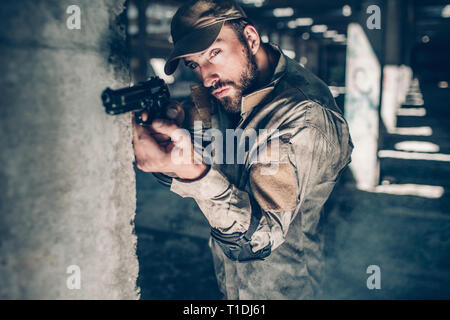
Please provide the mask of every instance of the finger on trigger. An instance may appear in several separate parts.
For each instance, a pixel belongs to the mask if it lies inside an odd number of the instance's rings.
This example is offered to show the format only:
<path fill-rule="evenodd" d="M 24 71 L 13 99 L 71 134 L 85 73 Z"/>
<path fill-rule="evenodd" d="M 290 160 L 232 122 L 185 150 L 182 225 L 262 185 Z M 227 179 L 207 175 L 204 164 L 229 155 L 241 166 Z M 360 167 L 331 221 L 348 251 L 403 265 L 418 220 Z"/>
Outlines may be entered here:
<path fill-rule="evenodd" d="M 143 113 L 142 111 L 141 117 L 143 122 L 146 122 L 148 118 L 148 114 L 144 111 Z"/>

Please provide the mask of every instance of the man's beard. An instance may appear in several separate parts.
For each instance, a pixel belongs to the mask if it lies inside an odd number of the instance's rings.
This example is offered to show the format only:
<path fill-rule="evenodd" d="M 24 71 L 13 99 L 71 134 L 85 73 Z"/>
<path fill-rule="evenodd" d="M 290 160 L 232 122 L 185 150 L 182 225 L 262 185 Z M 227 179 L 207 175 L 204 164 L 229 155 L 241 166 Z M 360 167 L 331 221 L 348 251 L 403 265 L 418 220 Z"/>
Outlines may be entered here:
<path fill-rule="evenodd" d="M 241 113 L 241 102 L 243 95 L 244 95 L 254 90 L 257 83 L 258 71 L 255 56 L 251 54 L 250 49 L 247 43 L 244 43 L 245 48 L 247 64 L 245 68 L 241 73 L 240 78 L 240 83 L 238 84 L 233 81 L 218 81 L 212 90 L 219 88 L 226 85 L 235 88 L 236 95 L 232 96 L 228 96 L 218 99 L 221 104 L 226 112 L 231 113 Z"/>

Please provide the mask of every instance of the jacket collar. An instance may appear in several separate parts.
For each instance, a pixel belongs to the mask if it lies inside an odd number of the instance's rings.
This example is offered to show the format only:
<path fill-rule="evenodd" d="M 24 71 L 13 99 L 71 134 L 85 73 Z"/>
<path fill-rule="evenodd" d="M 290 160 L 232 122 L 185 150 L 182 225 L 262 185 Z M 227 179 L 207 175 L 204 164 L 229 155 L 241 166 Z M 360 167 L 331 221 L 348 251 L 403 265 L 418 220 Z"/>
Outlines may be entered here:
<path fill-rule="evenodd" d="M 277 45 L 271 43 L 267 45 L 275 50 L 280 53 L 278 61 L 272 77 L 269 83 L 263 87 L 243 97 L 241 101 L 241 116 L 243 117 L 247 114 L 257 105 L 267 97 L 273 90 L 282 77 L 286 73 L 287 65 L 287 61 L 286 57 Z"/>

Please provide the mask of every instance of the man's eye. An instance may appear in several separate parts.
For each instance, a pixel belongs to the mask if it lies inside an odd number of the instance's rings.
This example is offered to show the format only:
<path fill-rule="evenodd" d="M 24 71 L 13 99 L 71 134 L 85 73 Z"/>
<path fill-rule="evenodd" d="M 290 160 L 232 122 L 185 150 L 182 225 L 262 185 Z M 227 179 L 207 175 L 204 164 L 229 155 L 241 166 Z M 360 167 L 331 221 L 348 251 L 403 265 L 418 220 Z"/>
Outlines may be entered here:
<path fill-rule="evenodd" d="M 220 49 L 216 49 L 211 52 L 211 57 L 215 57 L 216 56 L 220 53 Z"/>
<path fill-rule="evenodd" d="M 196 63 L 190 63 L 189 62 L 188 67 L 192 69 L 196 69 L 198 66 L 198 64 Z"/>

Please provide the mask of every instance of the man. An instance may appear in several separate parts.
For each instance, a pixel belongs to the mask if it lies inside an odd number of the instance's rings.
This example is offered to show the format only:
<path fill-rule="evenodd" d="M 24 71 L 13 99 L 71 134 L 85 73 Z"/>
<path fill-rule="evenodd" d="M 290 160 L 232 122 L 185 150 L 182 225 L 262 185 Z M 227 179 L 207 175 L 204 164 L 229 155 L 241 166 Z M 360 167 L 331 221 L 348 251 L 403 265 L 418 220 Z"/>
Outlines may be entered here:
<path fill-rule="evenodd" d="M 216 129 L 224 133 L 229 129 L 257 132 L 258 136 L 255 143 L 245 150 L 245 161 L 225 164 L 200 161 L 192 155 L 193 145 L 187 135 L 181 133 L 176 122 L 161 120 L 153 122 L 150 130 L 135 125 L 134 145 L 138 169 L 149 172 L 172 172 L 178 177 L 172 180 L 171 191 L 181 196 L 194 198 L 211 226 L 211 246 L 218 283 L 226 299 L 310 299 L 318 296 L 323 275 L 323 206 L 343 169 L 348 165 L 353 147 L 346 122 L 327 87 L 322 81 L 281 52 L 276 46 L 262 43 L 257 30 L 247 20 L 244 12 L 231 0 L 194 0 L 182 5 L 173 18 L 171 28 L 174 48 L 165 66 L 165 73 L 172 74 L 181 60 L 192 69 L 219 107 L 214 121 Z M 174 161 L 173 152 L 189 155 L 188 161 Z M 245 137 L 238 135 L 237 149 L 246 147 Z M 262 158 L 252 156 L 256 150 L 264 150 Z M 171 139 L 169 145 L 164 137 Z"/>

